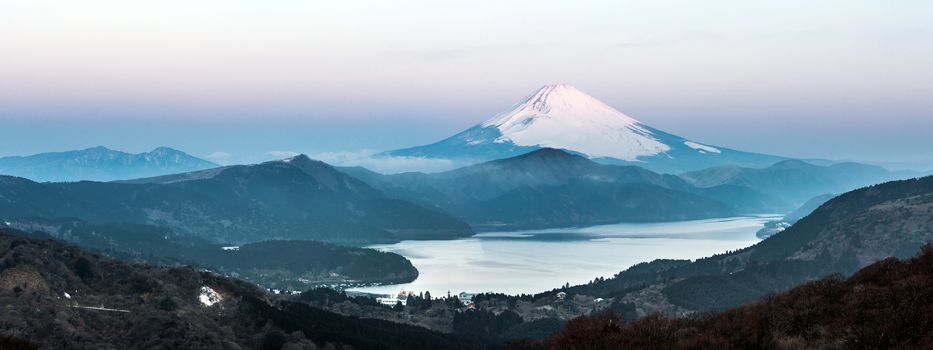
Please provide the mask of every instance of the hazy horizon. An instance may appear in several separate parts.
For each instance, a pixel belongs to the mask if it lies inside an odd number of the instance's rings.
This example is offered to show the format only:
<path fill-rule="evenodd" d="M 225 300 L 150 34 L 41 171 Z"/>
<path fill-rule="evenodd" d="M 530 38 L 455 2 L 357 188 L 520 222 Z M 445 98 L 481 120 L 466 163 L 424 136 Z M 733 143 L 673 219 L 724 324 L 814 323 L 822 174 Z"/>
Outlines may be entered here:
<path fill-rule="evenodd" d="M 883 163 L 933 164 L 933 41 L 933 3 L 918 1 L 887 3 L 856 1 L 749 3 L 735 0 L 700 4 L 686 1 L 642 2 L 599 1 L 563 4 L 515 1 L 492 4 L 426 1 L 334 3 L 288 1 L 272 4 L 245 1 L 192 3 L 180 1 L 140 3 L 96 0 L 80 2 L 38 1 L 0 4 L 0 43 L 5 48 L 0 71 L 0 157 L 98 146 L 140 153 L 164 144 L 221 163 L 240 163 L 271 159 L 271 153 L 292 152 L 338 157 L 415 146 L 437 141 L 485 120 L 546 83 L 569 83 L 650 126 L 704 143 L 741 150 L 802 158 L 821 158 Z"/>

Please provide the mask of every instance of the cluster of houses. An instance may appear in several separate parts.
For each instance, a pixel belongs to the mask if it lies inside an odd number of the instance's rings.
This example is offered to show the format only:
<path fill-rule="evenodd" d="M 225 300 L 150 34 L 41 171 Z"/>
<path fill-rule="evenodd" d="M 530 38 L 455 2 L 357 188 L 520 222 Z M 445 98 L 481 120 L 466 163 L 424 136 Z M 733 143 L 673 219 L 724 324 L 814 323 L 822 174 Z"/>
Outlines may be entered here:
<path fill-rule="evenodd" d="M 399 293 L 393 296 L 388 294 L 377 297 L 376 300 L 381 304 L 390 306 L 394 306 L 400 303 L 405 306 L 407 303 L 408 296 L 417 294 L 413 291 L 409 291 L 401 290 Z M 477 293 L 460 292 L 455 296 L 468 308 L 473 307 L 473 298 Z M 451 297 L 449 291 L 447 298 Z"/>

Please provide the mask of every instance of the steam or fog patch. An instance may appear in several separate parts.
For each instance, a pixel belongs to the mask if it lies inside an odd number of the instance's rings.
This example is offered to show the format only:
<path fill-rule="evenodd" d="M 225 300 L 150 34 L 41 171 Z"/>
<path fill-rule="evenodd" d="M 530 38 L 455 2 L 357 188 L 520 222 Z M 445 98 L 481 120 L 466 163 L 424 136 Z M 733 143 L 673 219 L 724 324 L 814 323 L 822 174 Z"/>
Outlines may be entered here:
<path fill-rule="evenodd" d="M 338 152 L 324 152 L 311 155 L 312 158 L 337 166 L 361 166 L 370 170 L 386 174 L 409 172 L 413 171 L 430 173 L 450 170 L 467 165 L 467 162 L 440 158 L 408 157 L 401 157 L 379 156 L 378 151 L 370 150 L 358 150 L 360 151 Z"/>
<path fill-rule="evenodd" d="M 272 151 L 268 151 L 266 154 L 273 157 L 277 159 L 281 159 L 294 157 L 300 154 L 299 152 L 289 151 L 274 150 Z"/>
<path fill-rule="evenodd" d="M 215 151 L 203 157 L 215 163 L 222 165 L 229 165 L 233 156 L 232 154 L 226 152 L 220 151 Z"/>

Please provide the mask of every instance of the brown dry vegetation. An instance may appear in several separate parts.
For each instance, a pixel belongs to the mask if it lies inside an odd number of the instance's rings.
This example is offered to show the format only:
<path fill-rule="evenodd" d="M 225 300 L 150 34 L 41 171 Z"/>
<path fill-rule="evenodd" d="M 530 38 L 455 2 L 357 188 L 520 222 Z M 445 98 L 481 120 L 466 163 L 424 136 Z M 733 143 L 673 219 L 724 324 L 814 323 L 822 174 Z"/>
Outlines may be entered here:
<path fill-rule="evenodd" d="M 184 267 L 160 267 L 130 263 L 86 252 L 75 247 L 51 240 L 41 240 L 25 237 L 22 232 L 0 228 L 0 349 L 29 349 L 35 345 L 50 349 L 333 349 L 463 349 L 484 348 L 486 344 L 407 325 L 344 316 L 311 307 L 304 303 L 279 299 L 246 282 Z M 206 307 L 199 300 L 202 286 L 208 286 L 223 296 L 223 301 Z"/>
<path fill-rule="evenodd" d="M 590 350 L 609 349 L 924 349 L 933 348 L 933 244 L 924 247 L 919 255 L 904 262 L 890 257 L 864 268 L 845 280 L 833 277 L 804 284 L 787 292 L 771 296 L 762 301 L 720 313 L 698 315 L 685 318 L 671 318 L 655 314 L 627 324 L 613 313 L 573 319 L 554 337 L 542 342 L 522 341 L 513 343 L 510 349 L 586 349 Z"/>

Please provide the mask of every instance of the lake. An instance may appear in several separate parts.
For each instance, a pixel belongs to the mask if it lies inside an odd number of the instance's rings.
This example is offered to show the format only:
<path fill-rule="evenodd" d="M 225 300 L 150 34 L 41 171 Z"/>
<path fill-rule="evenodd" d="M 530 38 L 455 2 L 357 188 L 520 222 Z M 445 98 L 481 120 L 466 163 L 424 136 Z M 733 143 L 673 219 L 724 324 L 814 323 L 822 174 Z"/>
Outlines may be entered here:
<path fill-rule="evenodd" d="M 435 296 L 464 292 L 474 293 L 491 291 L 511 294 L 543 292 L 568 283 L 572 285 L 585 283 L 598 277 L 609 277 L 635 264 L 661 258 L 676 259 L 695 259 L 749 246 L 759 241 L 755 234 L 767 221 L 779 219 L 779 214 L 750 216 L 703 220 L 657 223 L 628 223 L 587 227 L 481 233 L 466 239 L 434 241 L 405 241 L 394 244 L 369 246 L 374 249 L 397 253 L 411 260 L 421 275 L 412 283 L 349 289 L 353 291 L 393 295 L 402 290 L 419 292 L 428 291 Z"/>

